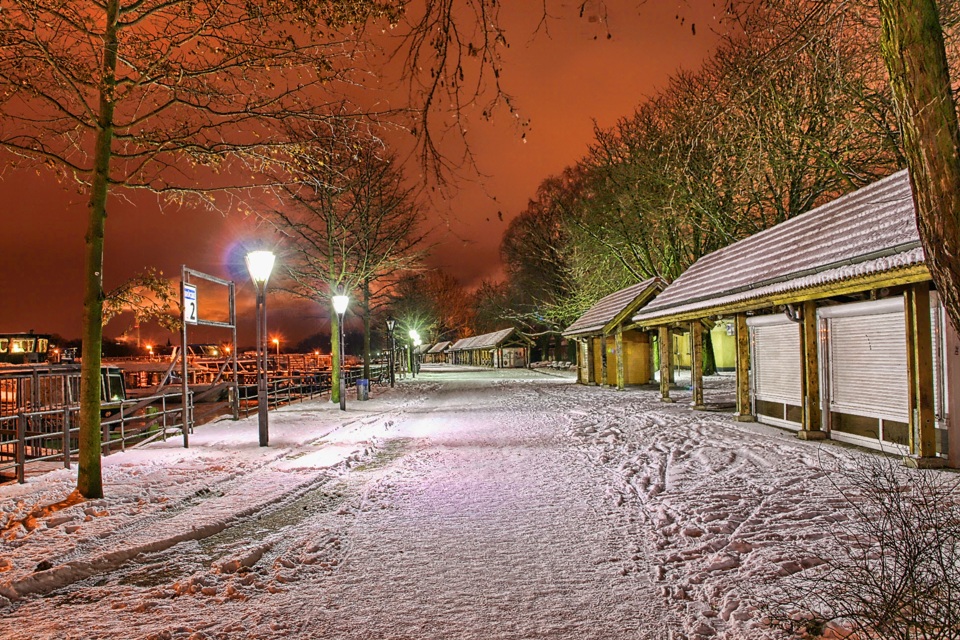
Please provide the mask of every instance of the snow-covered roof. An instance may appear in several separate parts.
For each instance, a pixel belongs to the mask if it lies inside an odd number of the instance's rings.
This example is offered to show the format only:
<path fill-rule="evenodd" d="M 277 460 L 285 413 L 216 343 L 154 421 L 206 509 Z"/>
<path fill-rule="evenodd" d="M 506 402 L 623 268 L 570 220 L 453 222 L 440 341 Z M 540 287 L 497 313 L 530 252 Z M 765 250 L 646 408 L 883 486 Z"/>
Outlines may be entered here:
<path fill-rule="evenodd" d="M 663 281 L 658 278 L 651 278 L 641 282 L 622 289 L 604 297 L 597 302 L 563 332 L 564 336 L 595 334 L 605 331 L 608 325 L 622 315 L 632 313 L 658 291 L 662 289 L 664 285 Z"/>
<path fill-rule="evenodd" d="M 432 346 L 427 353 L 430 354 L 436 354 L 441 353 L 452 343 L 449 341 L 442 341 L 444 342 L 439 342 Z"/>
<path fill-rule="evenodd" d="M 462 339 L 454 343 L 449 349 L 449 351 L 459 351 L 492 348 L 498 346 L 514 333 L 517 330 L 513 327 L 489 333 Z"/>
<path fill-rule="evenodd" d="M 915 221 L 913 201 L 907 171 L 901 171 L 883 179 L 701 258 L 632 318 L 643 323 L 661 318 L 734 304 L 922 265 L 924 258 Z"/>
<path fill-rule="evenodd" d="M 428 343 L 426 344 L 421 344 L 415 347 L 415 353 L 420 354 L 424 354 L 429 352 L 429 349 L 433 346 Z"/>

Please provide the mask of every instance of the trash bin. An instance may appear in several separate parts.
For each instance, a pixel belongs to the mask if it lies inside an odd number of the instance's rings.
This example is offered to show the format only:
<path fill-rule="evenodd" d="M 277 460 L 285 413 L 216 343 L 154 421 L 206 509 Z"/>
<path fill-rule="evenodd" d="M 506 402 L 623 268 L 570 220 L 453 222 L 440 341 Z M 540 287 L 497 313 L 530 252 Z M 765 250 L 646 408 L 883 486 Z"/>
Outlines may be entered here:
<path fill-rule="evenodd" d="M 369 399 L 369 379 L 357 379 L 357 399 L 360 401 L 365 401 Z"/>

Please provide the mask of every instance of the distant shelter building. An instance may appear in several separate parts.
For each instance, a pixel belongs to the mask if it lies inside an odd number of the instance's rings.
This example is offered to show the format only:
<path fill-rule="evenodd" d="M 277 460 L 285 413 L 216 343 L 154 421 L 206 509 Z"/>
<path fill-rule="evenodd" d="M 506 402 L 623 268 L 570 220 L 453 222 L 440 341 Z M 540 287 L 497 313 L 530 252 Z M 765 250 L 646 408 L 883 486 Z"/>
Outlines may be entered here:
<path fill-rule="evenodd" d="M 455 364 L 491 367 L 496 368 L 522 368 L 530 365 L 530 355 L 534 342 L 515 328 L 506 328 L 498 331 L 462 339 L 450 345 L 447 351 L 448 361 Z"/>
<path fill-rule="evenodd" d="M 429 363 L 433 364 L 444 363 L 447 361 L 447 351 L 452 343 L 451 341 L 442 341 L 431 346 L 424 355 L 423 359 L 424 363 Z"/>
<path fill-rule="evenodd" d="M 703 357 L 702 327 L 719 321 L 735 335 L 737 419 L 758 421 L 794 430 L 804 439 L 831 438 L 904 455 L 919 466 L 960 465 L 960 341 L 939 303 L 919 240 L 908 174 L 902 171 L 701 258 L 631 319 L 638 326 L 659 332 L 661 345 L 670 344 L 671 334 L 689 332 L 692 337 L 692 403 L 696 408 L 704 405 L 702 378 L 696 363 Z M 668 347 L 660 350 L 662 400 L 671 401 L 667 381 L 673 355 Z"/>

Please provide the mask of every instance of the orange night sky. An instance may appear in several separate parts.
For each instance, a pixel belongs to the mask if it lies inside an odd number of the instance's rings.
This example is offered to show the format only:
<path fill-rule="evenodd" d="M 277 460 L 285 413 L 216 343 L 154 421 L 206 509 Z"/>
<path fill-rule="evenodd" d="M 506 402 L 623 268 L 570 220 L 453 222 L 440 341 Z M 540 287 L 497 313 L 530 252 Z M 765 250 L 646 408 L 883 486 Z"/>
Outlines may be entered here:
<path fill-rule="evenodd" d="M 430 265 L 446 269 L 467 286 L 500 277 L 499 242 L 509 220 L 522 210 L 542 180 L 581 158 L 592 138 L 593 122 L 608 127 L 654 92 L 679 68 L 696 69 L 717 43 L 716 5 L 709 0 L 606 0 L 612 38 L 606 39 L 606 26 L 590 17 L 600 3 L 591 1 L 583 18 L 576 17 L 579 2 L 553 1 L 548 33 L 536 32 L 542 6 L 540 2 L 504 3 L 501 13 L 510 47 L 505 53 L 504 86 L 530 124 L 524 141 L 513 120 L 502 112 L 493 122 L 469 119 L 468 139 L 481 171 L 456 182 L 445 201 L 436 203 L 429 214 L 438 231 Z M 53 182 L 45 173 L 4 171 L 0 183 L 0 208 L 3 225 L 0 332 L 32 330 L 75 338 L 80 331 L 83 241 L 86 221 L 85 196 Z M 180 265 L 236 281 L 241 344 L 253 342 L 253 289 L 244 270 L 240 246 L 257 236 L 254 222 L 202 211 L 160 210 L 155 197 L 142 195 L 134 199 L 113 198 L 107 214 L 105 272 L 107 289 L 147 267 L 161 268 L 165 274 L 179 279 Z M 327 327 L 326 312 L 319 305 L 271 299 L 268 303 L 270 330 L 293 342 Z M 113 337 L 127 327 L 120 319 L 107 326 L 106 334 Z M 143 337 L 166 342 L 167 334 L 152 328 Z"/>

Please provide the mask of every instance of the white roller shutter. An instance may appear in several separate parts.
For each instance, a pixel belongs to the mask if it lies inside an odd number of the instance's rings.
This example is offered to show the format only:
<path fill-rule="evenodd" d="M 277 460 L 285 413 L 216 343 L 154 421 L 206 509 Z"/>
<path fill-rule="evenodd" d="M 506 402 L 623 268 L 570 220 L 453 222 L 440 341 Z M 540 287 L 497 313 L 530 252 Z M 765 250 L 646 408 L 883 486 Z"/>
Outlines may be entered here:
<path fill-rule="evenodd" d="M 782 316 L 748 318 L 751 335 L 754 382 L 755 399 L 801 406 L 801 359 L 799 326 Z"/>
<path fill-rule="evenodd" d="M 906 340 L 902 299 L 895 299 L 869 303 L 862 303 L 821 310 L 821 317 L 825 316 L 827 362 L 829 383 L 828 396 L 830 410 L 835 412 L 907 422 L 909 415 Z"/>

